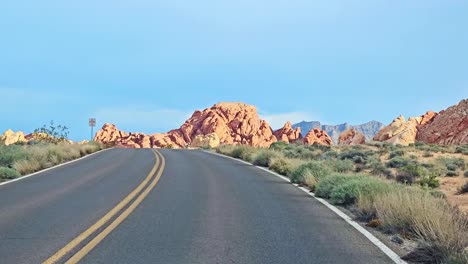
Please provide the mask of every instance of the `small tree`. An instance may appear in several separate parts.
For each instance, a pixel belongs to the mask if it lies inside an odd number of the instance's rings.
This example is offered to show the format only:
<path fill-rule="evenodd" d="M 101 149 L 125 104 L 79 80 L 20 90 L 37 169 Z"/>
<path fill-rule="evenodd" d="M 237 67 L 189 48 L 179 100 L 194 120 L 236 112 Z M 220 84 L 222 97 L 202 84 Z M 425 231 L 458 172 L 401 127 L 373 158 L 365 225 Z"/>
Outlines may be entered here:
<path fill-rule="evenodd" d="M 61 125 L 56 126 L 53 120 L 51 120 L 49 125 L 43 125 L 43 127 L 35 129 L 34 131 L 35 137 L 36 140 L 43 141 L 56 144 L 68 140 L 69 130 L 69 128 L 65 126 Z"/>

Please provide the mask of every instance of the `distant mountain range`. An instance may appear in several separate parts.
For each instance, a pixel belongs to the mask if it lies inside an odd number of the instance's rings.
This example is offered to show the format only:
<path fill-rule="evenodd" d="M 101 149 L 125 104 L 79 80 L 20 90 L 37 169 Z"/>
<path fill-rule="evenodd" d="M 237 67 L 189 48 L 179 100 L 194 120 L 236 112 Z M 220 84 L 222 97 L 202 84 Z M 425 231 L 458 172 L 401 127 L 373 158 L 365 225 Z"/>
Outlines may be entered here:
<path fill-rule="evenodd" d="M 347 123 L 336 125 L 323 125 L 318 121 L 312 121 L 308 122 L 303 120 L 302 122 L 291 125 L 294 129 L 300 126 L 303 137 L 311 130 L 315 128 L 318 128 L 326 131 L 328 135 L 332 138 L 334 144 L 337 144 L 339 135 L 344 131 L 353 128 L 357 131 L 362 133 L 366 136 L 366 141 L 370 141 L 379 130 L 384 127 L 383 123 L 376 121 L 371 121 L 364 124 L 358 125 L 350 125 Z"/>

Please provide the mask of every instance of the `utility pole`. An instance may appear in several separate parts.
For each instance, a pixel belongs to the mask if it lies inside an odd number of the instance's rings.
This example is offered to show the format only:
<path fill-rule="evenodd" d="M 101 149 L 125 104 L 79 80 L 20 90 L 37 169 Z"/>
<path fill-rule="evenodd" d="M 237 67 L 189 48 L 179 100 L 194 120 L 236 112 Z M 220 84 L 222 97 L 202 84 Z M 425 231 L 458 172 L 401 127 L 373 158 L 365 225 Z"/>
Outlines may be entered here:
<path fill-rule="evenodd" d="M 91 134 L 90 141 L 93 141 L 93 128 L 95 127 L 96 123 L 96 118 L 89 118 L 89 125 L 91 129 Z"/>

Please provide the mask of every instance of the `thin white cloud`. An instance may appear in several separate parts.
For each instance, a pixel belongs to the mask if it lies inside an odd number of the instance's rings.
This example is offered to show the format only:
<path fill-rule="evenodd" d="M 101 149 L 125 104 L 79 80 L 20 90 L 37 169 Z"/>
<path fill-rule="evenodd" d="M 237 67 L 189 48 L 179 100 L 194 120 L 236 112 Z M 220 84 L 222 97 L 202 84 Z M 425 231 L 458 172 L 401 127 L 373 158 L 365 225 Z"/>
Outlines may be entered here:
<path fill-rule="evenodd" d="M 311 114 L 303 112 L 285 112 L 287 113 L 269 114 L 260 114 L 261 118 L 262 118 L 268 121 L 270 125 L 273 129 L 278 129 L 282 127 L 285 123 L 289 121 L 294 124 L 302 121 L 306 121 L 319 120 L 317 117 Z"/>
<path fill-rule="evenodd" d="M 191 116 L 192 112 L 183 111 L 175 109 L 159 109 L 156 107 L 141 107 L 125 106 L 123 107 L 112 107 L 99 109 L 94 114 L 98 121 L 98 124 L 111 123 L 116 125 L 120 129 L 133 132 L 158 133 L 166 132 L 172 129 L 179 128 L 184 122 L 187 119 Z"/>

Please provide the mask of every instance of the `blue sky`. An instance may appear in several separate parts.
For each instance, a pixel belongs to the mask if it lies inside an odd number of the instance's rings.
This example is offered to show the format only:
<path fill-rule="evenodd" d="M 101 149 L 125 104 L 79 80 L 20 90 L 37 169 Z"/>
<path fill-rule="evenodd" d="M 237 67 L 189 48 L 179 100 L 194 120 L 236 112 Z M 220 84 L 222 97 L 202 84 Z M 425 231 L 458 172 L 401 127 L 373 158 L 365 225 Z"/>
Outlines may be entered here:
<path fill-rule="evenodd" d="M 276 128 L 286 121 L 318 120 L 330 124 L 348 122 L 354 124 L 377 120 L 387 123 L 398 115 L 413 116 L 432 110 L 439 111 L 468 97 L 468 1 L 421 1 L 337 0 L 312 1 L 308 0 L 168 1 L 145 0 L 57 1 L 45 0 L 39 1 L 4 0 L 0 4 L 0 99 L 0 130 L 9 128 L 28 132 L 52 119 L 71 128 L 71 138 L 77 140 L 90 137 L 86 121 L 92 116 L 97 118 L 98 125 L 110 121 L 127 130 L 146 132 L 163 132 L 179 126 L 194 110 L 208 107 L 219 101 L 240 101 L 256 105 L 262 115 Z"/>

